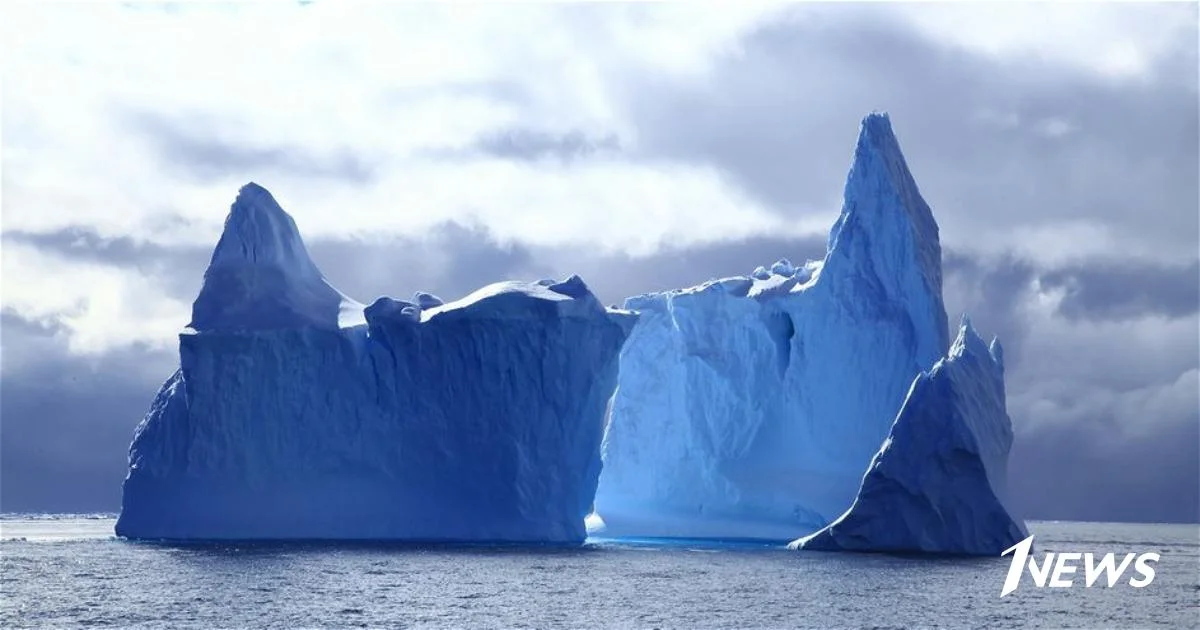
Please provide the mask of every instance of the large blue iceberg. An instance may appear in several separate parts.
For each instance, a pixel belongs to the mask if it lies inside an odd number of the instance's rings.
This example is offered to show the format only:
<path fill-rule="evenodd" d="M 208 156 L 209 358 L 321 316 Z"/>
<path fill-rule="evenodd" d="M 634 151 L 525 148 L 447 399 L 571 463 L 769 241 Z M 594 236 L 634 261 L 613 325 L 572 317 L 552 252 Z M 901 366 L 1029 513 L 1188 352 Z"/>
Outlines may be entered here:
<path fill-rule="evenodd" d="M 830 232 L 825 259 L 796 266 L 784 259 L 747 277 L 722 278 L 691 288 L 629 298 L 624 305 L 642 315 L 622 353 L 619 386 L 604 447 L 605 466 L 597 496 L 595 525 L 611 536 L 793 539 L 822 527 L 843 512 L 855 496 L 865 467 L 886 435 L 916 373 L 929 369 L 948 349 L 947 320 L 942 298 L 941 251 L 937 226 L 908 169 L 886 114 L 873 114 L 864 118 L 845 187 L 843 211 Z"/>
<path fill-rule="evenodd" d="M 855 502 L 845 513 L 824 529 L 792 542 L 790 547 L 802 549 L 996 555 L 1029 536 L 1024 525 L 1012 518 L 1003 503 L 1008 455 L 1013 436 L 1011 422 L 1006 412 L 1002 349 L 995 339 L 988 348 L 965 317 L 957 338 L 945 359 L 916 377 L 884 443 L 868 466 Z"/>
<path fill-rule="evenodd" d="M 503 542 L 581 542 L 590 528 L 611 536 L 773 539 L 799 548 L 994 554 L 1024 538 L 1024 527 L 1003 508 L 1005 469 L 1013 432 L 1005 409 L 1002 356 L 965 323 L 951 347 L 943 300 L 939 228 L 918 190 L 885 113 L 864 118 L 845 188 L 843 210 L 830 232 L 824 259 L 797 265 L 783 259 L 748 276 L 716 279 L 692 288 L 632 297 L 622 309 L 605 309 L 581 280 L 496 283 L 451 304 L 421 292 L 410 301 L 380 298 L 366 308 L 332 288 L 309 257 L 295 224 L 264 188 L 247 184 L 232 207 L 180 343 L 180 368 L 163 386 L 134 435 L 117 534 L 150 539 L 342 539 Z"/>
<path fill-rule="evenodd" d="M 180 335 L 180 368 L 162 387 L 132 440 L 117 535 L 143 539 L 352 539 L 450 541 L 582 542 L 601 466 L 600 445 L 617 377 L 619 352 L 637 317 L 632 313 L 604 308 L 577 276 L 561 282 L 495 283 L 451 304 L 420 292 L 411 302 L 381 298 L 365 309 L 330 286 L 310 259 L 295 224 L 263 187 L 244 186 L 232 207 L 194 307 L 191 325 Z"/>

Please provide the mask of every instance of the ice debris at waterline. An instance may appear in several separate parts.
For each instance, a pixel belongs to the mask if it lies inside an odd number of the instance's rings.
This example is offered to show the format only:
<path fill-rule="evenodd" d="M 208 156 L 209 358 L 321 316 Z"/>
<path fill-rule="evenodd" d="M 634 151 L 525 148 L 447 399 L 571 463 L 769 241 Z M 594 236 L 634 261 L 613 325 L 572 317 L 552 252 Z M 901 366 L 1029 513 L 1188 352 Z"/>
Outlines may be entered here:
<path fill-rule="evenodd" d="M 642 315 L 622 353 L 618 392 L 604 446 L 604 464 L 592 523 L 607 536 L 628 536 L 793 539 L 824 526 L 844 512 L 856 496 L 865 469 L 887 435 L 915 376 L 931 367 L 945 354 L 950 341 L 942 293 L 941 247 L 936 223 L 909 170 L 886 114 L 870 114 L 863 120 L 844 191 L 843 210 L 830 232 L 825 259 L 797 266 L 784 259 L 747 277 L 723 278 L 690 288 L 629 298 L 624 305 Z M 917 468 L 909 478 L 941 485 L 946 479 Z M 986 490 L 956 486 L 920 489 L 926 493 Z M 970 513 L 945 517 L 971 519 L 984 515 Z M 989 523 L 961 524 L 965 527 L 991 527 Z"/>
<path fill-rule="evenodd" d="M 551 542 L 582 542 L 600 470 L 600 444 L 617 378 L 619 351 L 637 317 L 632 313 L 604 308 L 578 277 L 559 282 L 495 283 L 451 304 L 420 292 L 412 302 L 381 298 L 365 309 L 330 286 L 309 257 L 296 226 L 265 189 L 249 183 L 233 205 L 193 309 L 192 323 L 180 336 L 180 368 L 164 384 L 133 437 L 117 535 L 143 539 L 338 539 Z"/>
<path fill-rule="evenodd" d="M 800 549 L 946 553 L 953 554 L 996 555 L 1029 536 L 1023 524 L 1013 519 L 1000 501 L 1005 489 L 1007 459 L 1013 438 L 1010 420 L 1006 412 L 1002 350 L 995 340 L 989 349 L 965 318 L 948 356 L 937 363 L 928 373 L 918 374 L 886 440 L 868 467 L 853 505 L 842 516 L 821 531 L 795 541 L 789 546 Z"/>

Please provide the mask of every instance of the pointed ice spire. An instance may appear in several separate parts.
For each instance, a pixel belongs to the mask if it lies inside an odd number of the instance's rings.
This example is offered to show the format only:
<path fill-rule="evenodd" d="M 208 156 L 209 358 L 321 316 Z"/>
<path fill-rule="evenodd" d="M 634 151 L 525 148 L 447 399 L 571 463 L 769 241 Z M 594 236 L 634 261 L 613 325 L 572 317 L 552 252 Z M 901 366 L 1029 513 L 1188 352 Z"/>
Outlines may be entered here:
<path fill-rule="evenodd" d="M 1004 367 L 1004 354 L 1003 347 L 999 341 L 998 337 L 994 336 L 989 346 L 988 350 L 994 361 L 1003 373 Z"/>
<path fill-rule="evenodd" d="M 866 288 L 874 293 L 856 297 L 860 303 L 903 303 L 912 319 L 922 346 L 919 354 L 929 361 L 926 368 L 943 355 L 948 345 L 947 319 L 942 299 L 941 250 L 937 225 L 908 168 L 887 114 L 875 112 L 863 118 L 851 168 L 845 184 L 843 209 L 829 235 L 827 256 L 822 272 L 823 281 L 831 276 L 851 276 L 853 280 L 829 282 L 833 284 Z"/>
<path fill-rule="evenodd" d="M 929 207 L 920 194 L 892 129 L 889 116 L 885 113 L 873 112 L 862 119 L 858 140 L 844 190 L 844 203 L 841 215 L 831 230 L 828 246 L 833 249 L 850 220 L 857 217 L 860 228 L 874 231 L 896 226 L 898 218 L 911 230 L 921 269 L 937 281 L 939 293 L 941 280 L 941 255 L 938 228 Z"/>
<path fill-rule="evenodd" d="M 988 347 L 974 327 L 969 316 L 964 312 L 961 317 L 960 324 L 956 338 L 952 345 L 948 355 L 954 357 L 970 354 L 981 357 L 992 357 Z"/>
<path fill-rule="evenodd" d="M 252 182 L 242 187 L 226 219 L 222 235 L 213 253 L 209 267 L 250 264 L 276 266 L 291 273 L 312 274 L 316 269 L 304 245 L 294 220 L 280 206 L 268 190 Z"/>
<path fill-rule="evenodd" d="M 340 311 L 361 311 L 361 305 L 354 304 L 327 283 L 309 255 L 293 219 L 279 205 L 266 189 L 252 182 L 242 187 L 226 219 L 223 232 L 213 253 L 200 293 L 193 305 L 193 316 L 189 327 L 198 330 L 254 330 L 301 327 L 338 328 Z"/>

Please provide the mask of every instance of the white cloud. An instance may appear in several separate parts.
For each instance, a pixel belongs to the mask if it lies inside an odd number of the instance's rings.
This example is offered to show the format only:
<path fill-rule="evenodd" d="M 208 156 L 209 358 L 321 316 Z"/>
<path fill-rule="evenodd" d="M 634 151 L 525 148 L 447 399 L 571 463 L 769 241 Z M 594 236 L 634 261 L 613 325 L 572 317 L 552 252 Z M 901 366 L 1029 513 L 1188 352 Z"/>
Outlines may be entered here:
<path fill-rule="evenodd" d="M 1039 131 L 1044 135 L 1050 138 L 1060 138 L 1073 132 L 1076 128 L 1070 121 L 1059 118 L 1049 118 L 1042 121 L 1039 126 Z"/>
<path fill-rule="evenodd" d="M 25 244 L 8 242 L 0 253 L 0 266 L 4 277 L 0 298 L 4 308 L 27 320 L 51 320 L 61 325 L 68 333 L 68 349 L 75 354 L 96 355 L 137 342 L 160 348 L 168 346 L 189 318 L 190 306 L 163 295 L 155 280 L 137 272 L 104 265 L 67 260 L 44 252 Z"/>
<path fill-rule="evenodd" d="M 1024 431 L 1045 424 L 1095 423 L 1111 419 L 1119 423 L 1113 428 L 1128 436 L 1152 433 L 1161 423 L 1176 421 L 1194 412 L 1200 393 L 1195 350 L 1200 343 L 1200 315 L 1175 318 L 1148 316 L 1130 320 L 1098 321 L 1067 319 L 1056 314 L 1064 292 L 1043 290 L 1035 284 L 1028 295 L 1023 296 L 1019 311 L 1027 326 L 1019 369 L 1007 373 L 1010 413 Z"/>
<path fill-rule="evenodd" d="M 633 67 L 701 79 L 713 54 L 730 51 L 739 34 L 773 11 L 769 5 L 741 6 L 710 13 L 667 6 L 533 6 L 340 4 L 142 5 L 24 4 L 5 7 L 4 44 L 3 230 L 39 233 L 81 226 L 102 235 L 165 245 L 212 245 L 237 188 L 252 178 L 269 187 L 295 216 L 306 238 L 412 235 L 448 220 L 480 225 L 505 241 L 645 254 L 664 244 L 685 245 L 754 234 L 795 231 L 710 167 L 634 162 L 613 157 L 568 163 L 513 162 L 483 155 L 453 161 L 428 157 L 438 150 L 465 150 L 482 134 L 513 127 L 619 136 L 623 145 L 636 146 L 636 129 L 620 117 L 614 77 Z M 117 268 L 67 261 L 21 244 L 5 247 L 3 305 L 26 317 L 58 317 L 70 332 L 72 351 L 96 352 L 139 341 L 167 344 L 186 318 L 186 305 L 159 298 L 151 279 Z M 349 150 L 375 172 L 369 181 L 316 180 L 271 163 L 220 177 L 192 177 L 164 152 L 188 150 L 138 127 L 140 115 L 216 147 L 289 151 L 319 157 Z"/>
<path fill-rule="evenodd" d="M 1014 112 L 1003 112 L 988 108 L 975 112 L 971 117 L 972 121 L 1005 129 L 1014 129 L 1018 127 L 1021 121 L 1019 115 Z"/>
<path fill-rule="evenodd" d="M 579 131 L 595 138 L 615 134 L 626 151 L 637 153 L 639 130 L 624 112 L 633 75 L 704 82 L 720 55 L 739 55 L 739 36 L 785 11 L 795 19 L 812 19 L 813 7 L 726 3 L 707 11 L 691 5 L 585 5 L 379 4 L 320 2 L 312 4 L 158 5 L 22 3 L 4 7 L 2 52 L 4 77 L 2 229 L 42 233 L 76 226 L 158 245 L 212 245 L 238 186 L 252 179 L 268 187 L 295 216 L 306 238 L 411 236 L 449 219 L 481 226 L 504 242 L 588 248 L 634 255 L 727 239 L 824 233 L 834 207 L 786 221 L 716 168 L 634 159 L 619 152 L 570 162 L 505 160 L 467 151 L 479 136 L 522 126 L 552 133 Z M 1033 54 L 1121 77 L 1133 75 L 1160 51 L 1157 26 L 1189 13 L 1172 9 L 1129 16 L 1122 8 L 1037 7 L 1046 17 L 1006 7 L 895 8 L 933 37 L 996 56 Z M 57 260 L 29 247 L 9 246 L 5 250 L 3 303 L 31 316 L 63 315 L 79 351 L 95 351 L 140 340 L 168 341 L 186 316 L 185 305 L 157 299 L 148 279 L 131 272 Z M 218 147 L 283 151 L 300 159 L 328 160 L 350 153 L 372 171 L 366 181 L 317 178 L 269 163 L 226 175 L 198 178 L 180 170 L 187 148 L 153 135 L 141 115 Z M 1111 249 L 1119 239 L 1103 226 L 1068 221 L 1039 227 L 1013 237 L 1041 260 L 1055 252 L 1068 258 Z M 1003 112 L 983 112 L 980 121 L 1015 126 L 1020 122 Z M 969 226 L 947 213 L 945 235 L 969 235 Z M 467 155 L 456 160 L 438 159 L 439 152 Z"/>
<path fill-rule="evenodd" d="M 1004 238 L 986 242 L 986 247 L 992 249 L 991 253 L 996 255 L 1011 251 L 1026 259 L 1036 261 L 1049 266 L 1058 266 L 1099 256 L 1108 257 L 1113 251 L 1124 250 L 1126 255 L 1149 258 L 1153 252 L 1131 250 L 1135 243 L 1123 243 L 1110 226 L 1099 221 L 1084 219 L 1055 218 L 1036 224 L 1014 226 Z"/>
<path fill-rule="evenodd" d="M 1174 47 L 1194 36 L 1197 13 L 1194 3 L 1037 2 L 956 2 L 949 3 L 898 4 L 893 7 L 906 20 L 930 37 L 951 43 L 964 49 L 1002 59 L 1015 58 L 1078 68 L 1115 81 L 1145 78 L 1160 57 L 1171 52 Z"/>
<path fill-rule="evenodd" d="M 316 4 L 301 7 L 267 4 L 214 7 L 24 6 L 8 21 L 4 228 L 41 231 L 76 225 L 93 226 L 106 235 L 128 235 L 168 243 L 192 236 L 206 241 L 212 234 L 164 230 L 145 219 L 170 207 L 203 226 L 216 226 L 237 186 L 252 178 L 269 176 L 275 191 L 294 198 L 320 193 L 301 176 L 284 172 L 247 173 L 226 181 L 198 183 L 177 176 L 129 122 L 140 110 L 167 114 L 208 140 L 240 146 L 285 147 L 317 154 L 347 148 L 378 163 L 377 185 L 323 185 L 340 205 L 319 207 L 320 197 L 304 197 L 312 216 L 298 218 L 310 234 L 396 229 L 405 233 L 471 212 L 511 234 L 513 223 L 527 225 L 533 242 L 549 239 L 636 250 L 668 233 L 681 244 L 706 240 L 733 224 L 733 235 L 775 229 L 765 211 L 709 169 L 665 168 L 612 161 L 575 167 L 521 168 L 498 160 L 448 164 L 420 158 L 422 150 L 463 147 L 482 133 L 511 126 L 618 133 L 636 144 L 636 133 L 614 110 L 611 75 L 627 64 L 647 63 L 668 71 L 702 74 L 706 58 L 724 47 L 767 9 L 735 11 L 732 16 L 632 7 L 610 11 L 541 6 L 520 7 Z M 520 109 L 487 92 L 487 86 L 511 83 L 525 95 Z M 596 228 L 605 213 L 616 219 Z"/>

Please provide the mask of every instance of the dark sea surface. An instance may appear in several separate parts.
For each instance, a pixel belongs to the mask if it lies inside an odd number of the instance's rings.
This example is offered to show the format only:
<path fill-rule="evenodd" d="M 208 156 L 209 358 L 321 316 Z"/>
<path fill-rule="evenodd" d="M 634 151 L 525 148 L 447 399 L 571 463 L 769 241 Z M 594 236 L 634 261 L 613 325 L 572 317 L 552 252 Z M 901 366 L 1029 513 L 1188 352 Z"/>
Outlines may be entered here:
<path fill-rule="evenodd" d="M 373 545 L 252 545 L 164 546 L 116 539 L 111 518 L 6 516 L 0 522 L 0 628 L 119 627 L 187 628 L 516 627 L 624 628 L 1047 627 L 1081 628 L 1200 627 L 1200 525 L 1030 522 L 1037 558 L 1049 551 L 1161 553 L 1153 583 L 1139 590 L 1126 584 L 1132 568 L 1115 588 L 1035 588 L 1027 572 L 1015 594 L 999 598 L 1010 558 L 936 558 L 790 551 L 770 545 L 693 542 L 659 543 L 597 539 L 580 548 L 412 547 Z"/>

